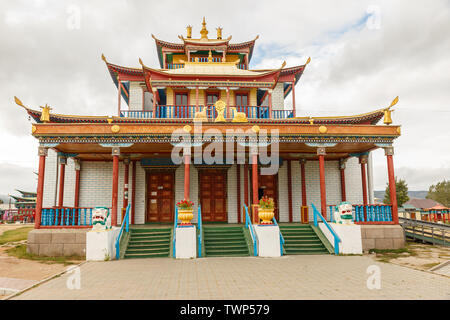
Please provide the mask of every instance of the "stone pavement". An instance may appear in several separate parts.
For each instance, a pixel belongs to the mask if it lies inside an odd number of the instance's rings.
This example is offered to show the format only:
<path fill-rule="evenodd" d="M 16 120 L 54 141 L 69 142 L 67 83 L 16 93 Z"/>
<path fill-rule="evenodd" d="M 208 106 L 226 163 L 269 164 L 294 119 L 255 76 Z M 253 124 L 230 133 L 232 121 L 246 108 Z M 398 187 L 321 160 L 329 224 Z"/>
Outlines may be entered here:
<path fill-rule="evenodd" d="M 39 281 L 35 280 L 30 280 L 11 278 L 0 277 L 0 295 L 9 295 L 29 287 L 37 283 Z"/>
<path fill-rule="evenodd" d="M 68 289 L 67 282 L 77 274 L 65 274 L 19 295 L 13 299 L 283 299 L 450 299 L 450 277 L 412 269 L 387 263 L 376 262 L 369 256 L 299 255 L 275 258 L 238 257 L 210 258 L 187 260 L 176 260 L 168 258 L 134 259 L 104 262 L 88 262 L 80 266 L 80 289 Z M 367 273 L 367 268 L 372 265 L 378 266 L 381 273 L 381 289 L 368 289 L 367 281 L 371 274 Z"/>

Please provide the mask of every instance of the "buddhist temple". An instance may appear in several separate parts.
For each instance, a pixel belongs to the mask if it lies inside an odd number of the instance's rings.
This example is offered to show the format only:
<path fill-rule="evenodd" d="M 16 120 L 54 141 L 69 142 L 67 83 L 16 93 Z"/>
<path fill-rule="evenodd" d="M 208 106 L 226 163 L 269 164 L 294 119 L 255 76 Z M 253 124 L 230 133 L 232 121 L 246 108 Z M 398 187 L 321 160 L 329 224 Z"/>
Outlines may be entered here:
<path fill-rule="evenodd" d="M 185 34 L 178 36 L 178 42 L 169 42 L 152 35 L 156 47 L 160 68 L 151 68 L 144 59 L 137 57 L 134 66 L 122 66 L 119 61 L 109 61 L 107 51 L 101 57 L 117 91 L 117 105 L 110 105 L 114 116 L 98 115 L 59 115 L 57 105 L 34 108 L 26 106 L 18 97 L 14 100 L 35 120 L 30 132 L 39 142 L 39 176 L 37 194 L 35 228 L 51 230 L 65 228 L 92 229 L 92 208 L 108 207 L 113 228 L 121 226 L 126 215 L 132 231 L 135 226 L 167 226 L 167 248 L 147 247 L 128 247 L 125 257 L 169 256 L 172 251 L 171 236 L 178 221 L 176 204 L 183 200 L 194 202 L 192 223 L 205 232 L 199 239 L 199 256 L 250 255 L 252 251 L 240 237 L 255 239 L 247 224 L 256 225 L 261 224 L 258 208 L 261 198 L 269 197 L 274 199 L 274 223 L 279 224 L 284 236 L 281 251 L 285 254 L 330 253 L 330 246 L 312 222 L 319 216 L 332 223 L 334 208 L 342 202 L 353 204 L 354 223 L 364 228 L 399 228 L 393 165 L 393 143 L 400 135 L 400 126 L 392 123 L 391 112 L 398 99 L 377 108 L 363 105 L 352 115 L 314 116 L 314 106 L 302 106 L 302 113 L 298 112 L 295 89 L 307 81 L 309 58 L 301 65 L 291 67 L 282 62 L 271 69 L 253 69 L 251 63 L 259 35 L 236 44 L 221 26 L 210 30 L 204 18 L 198 32 L 188 25 Z M 373 172 L 370 153 L 380 148 L 385 150 L 391 198 L 391 205 L 373 204 Z M 236 234 L 235 242 L 219 242 L 227 225 L 231 234 Z M 363 236 L 364 250 L 379 246 L 376 241 Z M 401 247 L 403 240 L 389 238 L 390 248 Z M 309 242 L 302 242 L 302 232 L 312 237 Z"/>

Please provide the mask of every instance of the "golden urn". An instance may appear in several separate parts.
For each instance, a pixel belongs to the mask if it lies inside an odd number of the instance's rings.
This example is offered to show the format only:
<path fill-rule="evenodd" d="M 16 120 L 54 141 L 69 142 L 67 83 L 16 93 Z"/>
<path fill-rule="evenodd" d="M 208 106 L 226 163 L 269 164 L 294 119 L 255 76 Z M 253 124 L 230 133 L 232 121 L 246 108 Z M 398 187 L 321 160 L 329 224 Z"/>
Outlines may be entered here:
<path fill-rule="evenodd" d="M 190 224 L 194 216 L 193 213 L 194 208 L 190 209 L 178 209 L 178 218 L 181 222 L 181 224 Z"/>
<path fill-rule="evenodd" d="M 258 215 L 261 220 L 262 220 L 261 224 L 271 224 L 273 223 L 272 220 L 274 216 L 274 208 L 270 209 L 265 209 L 259 208 L 258 211 Z"/>

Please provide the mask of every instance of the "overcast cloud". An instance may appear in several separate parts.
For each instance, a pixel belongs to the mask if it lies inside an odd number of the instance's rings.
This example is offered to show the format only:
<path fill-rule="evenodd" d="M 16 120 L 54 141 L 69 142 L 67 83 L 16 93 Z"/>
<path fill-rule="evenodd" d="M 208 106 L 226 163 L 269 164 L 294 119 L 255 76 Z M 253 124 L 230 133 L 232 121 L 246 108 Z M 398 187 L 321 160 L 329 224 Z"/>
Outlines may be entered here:
<path fill-rule="evenodd" d="M 1 1 L 0 6 L 0 105 L 1 109 L 0 122 L 0 194 L 11 193 L 15 189 L 36 190 L 37 141 L 30 136 L 31 124 L 26 113 L 12 102 L 14 94 L 33 109 L 48 102 L 56 113 L 99 115 L 113 115 L 117 107 L 116 90 L 100 56 L 103 52 L 109 61 L 125 66 L 139 67 L 139 56 L 147 66 L 159 67 L 152 33 L 164 40 L 178 42 L 177 36 L 185 33 L 185 25 L 192 24 L 194 36 L 199 34 L 202 16 L 206 16 L 210 36 L 215 36 L 215 27 L 222 26 L 224 37 L 233 36 L 232 42 L 248 41 L 259 34 L 254 53 L 251 68 L 279 67 L 285 59 L 288 67 L 304 63 L 309 55 L 312 59 L 296 88 L 297 109 L 299 115 L 346 115 L 362 113 L 387 106 L 396 95 L 401 97 L 393 115 L 394 124 L 402 124 L 402 136 L 394 142 L 396 175 L 406 180 L 411 190 L 422 190 L 445 178 L 450 179 L 450 150 L 448 141 L 450 65 L 450 5 L 449 1 L 410 2 L 405 1 L 151 1 Z M 386 161 L 382 149 L 373 153 L 375 190 L 384 189 L 387 178 Z M 290 94 L 285 103 L 291 105 Z"/>

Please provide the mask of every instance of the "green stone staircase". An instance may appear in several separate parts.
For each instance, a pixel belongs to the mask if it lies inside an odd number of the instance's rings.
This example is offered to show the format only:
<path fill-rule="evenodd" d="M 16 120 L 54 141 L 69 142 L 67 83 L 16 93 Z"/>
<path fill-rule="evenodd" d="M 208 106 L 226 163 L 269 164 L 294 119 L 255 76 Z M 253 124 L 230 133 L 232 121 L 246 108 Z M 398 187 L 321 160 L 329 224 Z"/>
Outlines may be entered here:
<path fill-rule="evenodd" d="M 249 256 L 250 254 L 247 240 L 244 233 L 244 226 L 203 226 L 205 255 L 206 257 L 239 256 Z"/>
<path fill-rule="evenodd" d="M 319 229 L 309 225 L 291 225 L 280 225 L 280 230 L 285 240 L 284 249 L 286 255 L 331 254 L 333 250 L 327 239 L 323 235 Z"/>
<path fill-rule="evenodd" d="M 152 229 L 142 228 L 132 228 L 130 231 L 130 236 L 127 248 L 124 255 L 124 258 L 142 258 L 165 257 L 169 257 L 170 252 L 172 228 L 156 228 Z"/>

